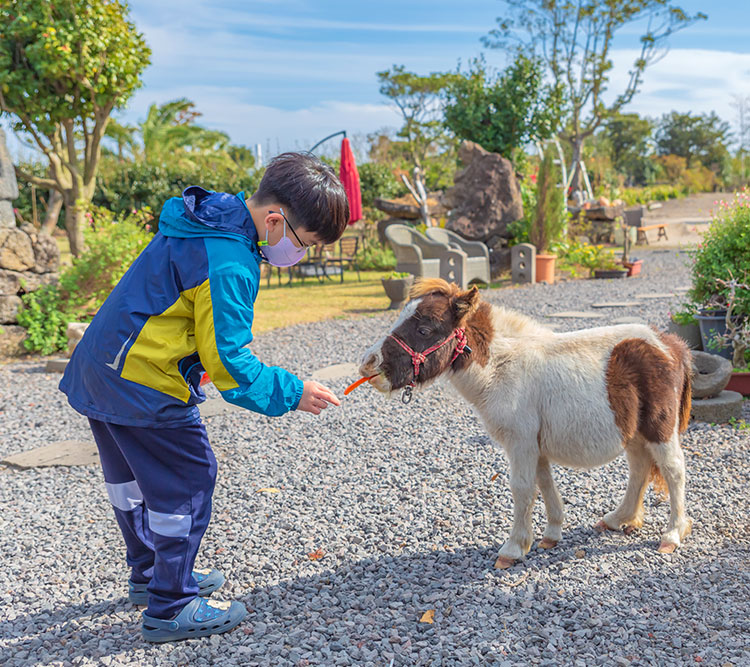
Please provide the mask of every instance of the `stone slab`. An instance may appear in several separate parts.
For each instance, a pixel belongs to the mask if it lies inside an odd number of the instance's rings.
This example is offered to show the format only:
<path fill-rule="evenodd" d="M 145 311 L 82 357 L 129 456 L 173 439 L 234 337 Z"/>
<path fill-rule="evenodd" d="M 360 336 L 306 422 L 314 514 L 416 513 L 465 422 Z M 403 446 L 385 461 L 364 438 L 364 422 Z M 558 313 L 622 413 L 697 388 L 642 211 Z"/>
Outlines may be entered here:
<path fill-rule="evenodd" d="M 206 418 L 238 411 L 242 411 L 244 409 L 227 402 L 220 398 L 209 398 L 198 406 L 202 418 Z"/>
<path fill-rule="evenodd" d="M 45 372 L 64 372 L 69 361 L 68 359 L 63 358 L 59 359 L 51 359 L 47 360 L 45 368 Z"/>
<path fill-rule="evenodd" d="M 654 300 L 659 299 L 665 299 L 672 298 L 676 296 L 675 291 L 670 293 L 653 293 L 637 294 L 635 298 L 648 300 L 650 299 Z"/>
<path fill-rule="evenodd" d="M 683 293 L 688 292 L 691 288 L 691 286 L 682 286 L 675 288 L 675 292 L 678 293 Z"/>
<path fill-rule="evenodd" d="M 563 318 L 595 319 L 603 318 L 606 316 L 602 313 L 591 311 L 564 311 L 562 312 L 546 315 L 546 317 Z"/>
<path fill-rule="evenodd" d="M 626 316 L 615 318 L 612 320 L 612 324 L 616 325 L 619 324 L 648 324 L 642 318 L 636 317 Z"/>
<path fill-rule="evenodd" d="M 359 376 L 358 365 L 353 363 L 340 363 L 319 369 L 312 373 L 311 379 L 322 382 L 347 378 L 357 379 Z"/>
<path fill-rule="evenodd" d="M 742 406 L 743 398 L 740 393 L 732 391 L 724 390 L 718 396 L 711 398 L 692 400 L 691 414 L 694 420 L 712 423 L 727 423 L 731 418 L 740 419 L 742 415 Z"/>
<path fill-rule="evenodd" d="M 636 307 L 642 305 L 640 301 L 625 301 L 621 302 L 603 302 L 592 304 L 591 308 L 625 308 Z"/>
<path fill-rule="evenodd" d="M 3 463 L 22 468 L 30 468 L 56 466 L 73 466 L 98 464 L 99 460 L 98 450 L 95 443 L 70 440 L 66 440 L 12 455 L 1 461 Z"/>

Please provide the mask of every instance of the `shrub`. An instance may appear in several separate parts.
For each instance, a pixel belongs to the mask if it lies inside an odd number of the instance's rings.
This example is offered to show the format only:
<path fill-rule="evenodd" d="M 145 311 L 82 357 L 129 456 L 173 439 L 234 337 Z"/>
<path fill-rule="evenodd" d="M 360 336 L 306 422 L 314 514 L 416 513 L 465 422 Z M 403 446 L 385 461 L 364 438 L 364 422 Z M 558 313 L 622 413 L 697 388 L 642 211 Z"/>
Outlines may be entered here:
<path fill-rule="evenodd" d="M 746 283 L 750 280 L 750 191 L 746 188 L 736 194 L 733 201 L 720 203 L 719 208 L 701 242 L 692 253 L 692 287 L 689 295 L 692 302 L 698 306 L 713 302 L 726 303 L 728 295 L 728 288 L 718 285 L 716 279 L 727 280 L 733 277 Z M 750 315 L 750 290 L 738 290 L 735 311 L 739 314 Z"/>
<path fill-rule="evenodd" d="M 24 344 L 28 350 L 50 354 L 67 346 L 66 328 L 69 322 L 90 320 L 128 268 L 152 238 L 148 222 L 152 218 L 149 210 L 135 211 L 120 217 L 105 209 L 95 208 L 90 215 L 90 225 L 83 231 L 87 249 L 62 274 L 58 284 L 46 286 L 23 297 L 24 305 L 18 315 L 19 324 L 27 329 L 28 337 Z"/>
<path fill-rule="evenodd" d="M 586 243 L 580 243 L 576 241 L 569 241 L 557 244 L 553 248 L 560 258 L 561 262 L 561 268 L 571 270 L 577 275 L 578 266 L 588 270 L 592 276 L 595 270 L 602 270 L 618 268 L 623 268 L 617 262 L 614 250 L 600 245 L 593 245 Z"/>
<path fill-rule="evenodd" d="M 357 263 L 361 270 L 386 271 L 395 269 L 396 263 L 396 258 L 390 246 L 381 246 L 375 238 L 365 243 L 357 255 Z"/>
<path fill-rule="evenodd" d="M 554 163 L 552 153 L 549 149 L 544 155 L 537 175 L 536 204 L 528 231 L 530 241 L 536 248 L 538 253 L 543 253 L 547 251 L 550 245 L 558 241 L 561 237 L 565 229 L 566 217 L 565 201 L 562 189 L 558 185 L 560 178 L 559 171 Z"/>
<path fill-rule="evenodd" d="M 399 197 L 407 193 L 406 186 L 394 175 L 392 167 L 384 163 L 366 162 L 359 165 L 358 169 L 363 207 L 372 207 L 374 199 L 378 197 L 388 199 Z"/>

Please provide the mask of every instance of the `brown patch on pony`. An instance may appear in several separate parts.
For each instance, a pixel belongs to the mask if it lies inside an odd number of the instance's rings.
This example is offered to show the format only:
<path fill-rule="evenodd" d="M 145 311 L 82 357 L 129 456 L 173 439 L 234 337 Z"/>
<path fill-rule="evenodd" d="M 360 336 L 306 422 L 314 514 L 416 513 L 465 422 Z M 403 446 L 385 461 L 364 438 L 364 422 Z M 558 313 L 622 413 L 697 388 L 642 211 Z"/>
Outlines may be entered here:
<path fill-rule="evenodd" d="M 653 345 L 642 339 L 633 338 L 622 341 L 612 349 L 606 373 L 606 382 L 610 406 L 615 416 L 615 423 L 622 432 L 624 442 L 629 441 L 637 431 L 649 442 L 660 443 L 668 440 L 676 426 L 681 425 L 686 381 L 689 388 L 689 370 L 687 379 L 682 356 L 669 356 Z M 671 353 L 675 344 L 664 340 Z"/>
<path fill-rule="evenodd" d="M 668 347 L 674 359 L 678 361 L 679 365 L 679 369 L 682 375 L 682 388 L 680 404 L 679 425 L 678 429 L 680 433 L 684 432 L 687 428 L 689 424 L 691 408 L 692 384 L 692 378 L 693 370 L 691 353 L 685 341 L 677 335 L 661 332 L 659 334 L 660 341 Z"/>
<path fill-rule="evenodd" d="M 442 279 L 438 278 L 421 278 L 415 282 L 410 291 L 409 298 L 413 299 L 425 296 L 429 294 L 441 294 L 448 297 L 453 297 L 458 295 L 460 291 L 458 287 L 455 283 L 449 283 Z"/>
<path fill-rule="evenodd" d="M 468 344 L 471 349 L 471 354 L 463 353 L 453 363 L 454 370 L 462 370 L 474 362 L 484 367 L 488 363 L 490 354 L 490 345 L 494 335 L 494 328 L 492 318 L 492 308 L 489 303 L 481 302 L 476 311 L 466 320 L 466 332 Z"/>

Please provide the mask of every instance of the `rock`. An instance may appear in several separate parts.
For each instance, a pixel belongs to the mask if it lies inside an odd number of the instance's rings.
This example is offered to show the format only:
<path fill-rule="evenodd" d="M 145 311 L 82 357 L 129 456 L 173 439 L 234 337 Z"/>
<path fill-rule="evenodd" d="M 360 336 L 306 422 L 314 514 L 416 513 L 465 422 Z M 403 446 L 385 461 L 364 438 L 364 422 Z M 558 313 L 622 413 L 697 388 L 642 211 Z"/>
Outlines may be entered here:
<path fill-rule="evenodd" d="M 42 286 L 57 282 L 59 278 L 59 274 L 55 272 L 51 273 L 38 273 L 13 271 L 5 269 L 0 269 L 0 295 L 18 295 L 35 291 Z"/>
<path fill-rule="evenodd" d="M 57 359 L 48 359 L 45 366 L 45 372 L 57 372 L 61 373 L 65 371 L 68 363 L 68 359 L 64 358 Z"/>
<path fill-rule="evenodd" d="M 18 190 L 15 170 L 6 146 L 5 135 L 4 131 L 0 127 L 0 200 L 12 200 L 18 197 Z M 12 223 L 15 225 L 15 218 Z"/>
<path fill-rule="evenodd" d="M 23 345 L 23 341 L 27 338 L 27 333 L 25 328 L 18 325 L 10 324 L 5 325 L 0 325 L 0 357 L 17 357 L 27 353 Z"/>
<path fill-rule="evenodd" d="M 718 355 L 697 351 L 691 351 L 694 373 L 692 384 L 692 398 L 697 399 L 707 398 L 719 395 L 727 385 L 731 376 L 733 366 L 732 362 Z"/>
<path fill-rule="evenodd" d="M 1 462 L 23 468 L 44 467 L 61 465 L 65 466 L 88 465 L 96 464 L 99 460 L 97 446 L 92 442 L 83 442 L 71 440 L 66 440 L 41 447 L 7 457 Z"/>
<path fill-rule="evenodd" d="M 13 295 L 0 295 L 0 324 L 15 324 L 17 321 L 17 314 L 22 305 L 20 297 Z"/>
<path fill-rule="evenodd" d="M 14 210 L 11 201 L 0 199 L 0 228 L 11 228 L 15 227 L 16 223 Z"/>
<path fill-rule="evenodd" d="M 80 341 L 89 325 L 89 323 L 70 322 L 67 326 L 66 333 L 68 341 L 68 357 L 71 356 L 76 346 Z"/>
<path fill-rule="evenodd" d="M 694 400 L 692 402 L 691 415 L 695 420 L 712 423 L 724 423 L 729 422 L 732 418 L 736 419 L 740 419 L 742 414 L 742 406 L 743 398 L 741 394 L 737 392 L 724 390 L 716 397 Z"/>
<path fill-rule="evenodd" d="M 453 187 L 446 191 L 442 199 L 442 204 L 451 210 L 445 227 L 469 239 L 484 241 L 493 235 L 507 236 L 507 225 L 523 216 L 521 195 L 512 165 L 509 161 L 498 154 L 488 152 L 476 143 L 464 141 L 459 149 L 459 158 L 465 166 L 455 177 Z"/>
<path fill-rule="evenodd" d="M 33 268 L 36 262 L 30 236 L 18 228 L 0 228 L 0 268 L 8 269 L 18 271 L 25 271 Z"/>
<path fill-rule="evenodd" d="M 45 234 L 38 235 L 36 243 L 32 243 L 35 259 L 35 264 L 33 269 L 36 273 L 41 274 L 58 271 L 60 263 L 60 251 L 58 246 L 53 237 Z"/>
<path fill-rule="evenodd" d="M 406 204 L 383 199 L 378 197 L 373 200 L 374 207 L 386 213 L 392 217 L 410 220 L 419 220 L 421 217 L 420 209 L 415 205 Z"/>

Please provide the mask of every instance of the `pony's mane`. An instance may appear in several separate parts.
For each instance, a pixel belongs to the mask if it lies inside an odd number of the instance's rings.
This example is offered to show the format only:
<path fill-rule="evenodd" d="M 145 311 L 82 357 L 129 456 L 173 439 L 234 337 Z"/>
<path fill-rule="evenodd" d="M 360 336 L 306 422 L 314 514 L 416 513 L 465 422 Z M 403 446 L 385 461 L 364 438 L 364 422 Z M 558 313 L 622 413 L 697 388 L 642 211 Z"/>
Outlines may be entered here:
<path fill-rule="evenodd" d="M 440 278 L 420 278 L 413 286 L 410 291 L 409 298 L 413 299 L 436 293 L 449 297 L 456 296 L 460 291 L 459 287 L 454 283 L 450 283 Z"/>

